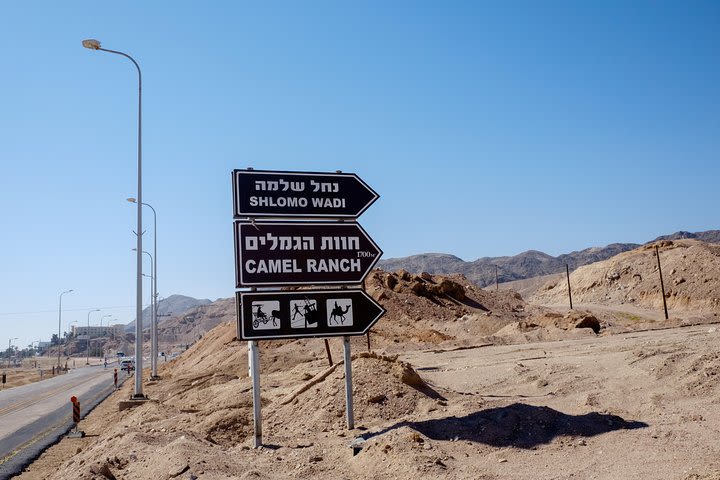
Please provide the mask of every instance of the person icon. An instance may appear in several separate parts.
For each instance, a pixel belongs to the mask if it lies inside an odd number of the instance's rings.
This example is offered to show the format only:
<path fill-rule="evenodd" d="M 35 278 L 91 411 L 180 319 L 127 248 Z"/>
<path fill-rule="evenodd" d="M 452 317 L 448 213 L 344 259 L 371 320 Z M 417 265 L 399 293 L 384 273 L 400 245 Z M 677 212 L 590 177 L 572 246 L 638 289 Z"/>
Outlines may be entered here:
<path fill-rule="evenodd" d="M 300 311 L 299 306 L 297 303 L 294 306 L 293 315 L 291 321 L 294 321 L 296 317 L 298 314 L 302 317 L 306 316 Z"/>

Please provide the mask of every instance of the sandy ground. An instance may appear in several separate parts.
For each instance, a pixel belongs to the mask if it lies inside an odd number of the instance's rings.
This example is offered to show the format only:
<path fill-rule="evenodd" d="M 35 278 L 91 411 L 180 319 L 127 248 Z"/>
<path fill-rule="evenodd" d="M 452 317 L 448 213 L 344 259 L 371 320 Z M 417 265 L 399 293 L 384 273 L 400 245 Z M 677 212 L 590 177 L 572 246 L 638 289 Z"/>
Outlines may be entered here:
<path fill-rule="evenodd" d="M 353 364 L 356 429 L 346 430 L 342 365 L 329 369 L 320 340 L 298 344 L 290 342 L 261 353 L 264 448 L 252 449 L 251 387 L 242 359 L 247 345 L 233 339 L 232 325 L 218 327 L 181 358 L 161 368 L 162 382 L 146 383 L 146 392 L 154 401 L 120 413 L 117 402 L 129 396 L 132 381 L 79 424 L 89 437 L 65 440 L 48 450 L 20 479 L 255 478 L 481 478 L 720 479 L 720 330 L 715 324 L 598 336 L 590 333 L 574 339 L 456 349 L 426 349 L 404 352 L 399 359 L 381 355 L 356 357 Z M 213 344 L 225 346 L 223 358 L 236 359 L 225 366 L 209 353 Z M 358 454 L 353 456 L 350 442 L 358 437 L 364 440 Z M 192 364 L 207 372 L 203 377 L 193 373 Z M 363 350 L 361 341 L 353 343 L 356 354 Z M 203 362 L 219 365 L 212 372 Z M 427 383 L 418 382 L 414 372 L 418 372 Z"/>
<path fill-rule="evenodd" d="M 559 296 L 556 307 L 528 304 L 517 292 L 480 290 L 461 277 L 374 271 L 366 281 L 366 290 L 389 311 L 372 329 L 370 353 L 366 337 L 352 337 L 353 392 L 355 428 L 347 429 L 341 342 L 337 337 L 328 341 L 334 364 L 330 367 L 323 339 L 260 341 L 263 448 L 253 449 L 252 380 L 248 377 L 247 344 L 236 337 L 233 303 L 225 300 L 214 303 L 211 320 L 199 311 L 178 321 L 191 331 L 195 322 L 221 322 L 174 360 L 159 365 L 160 381 L 143 383 L 150 400 L 121 411 L 119 404 L 131 397 L 132 380 L 78 425 L 88 436 L 82 439 L 65 439 L 45 452 L 20 479 L 399 479 L 424 478 L 461 479 L 720 479 L 720 336 L 714 302 L 675 302 L 668 321 L 659 309 L 635 303 L 585 302 L 569 312 Z M 688 277 L 692 295 L 713 290 L 718 282 L 714 269 L 703 268 L 709 279 Z M 614 290 L 617 276 L 603 273 Z M 649 257 L 641 251 L 637 263 L 644 266 Z M 693 249 L 698 256 L 707 255 L 708 249 Z"/>
<path fill-rule="evenodd" d="M 31 359 L 24 359 L 17 366 L 4 364 L 0 369 L 0 374 L 5 374 L 6 378 L 6 382 L 3 388 L 5 389 L 40 381 L 51 376 L 63 373 L 63 370 L 58 371 L 53 368 L 57 366 L 57 357 L 35 357 Z M 65 367 L 65 362 L 68 362 L 68 368 L 73 368 L 73 359 L 69 359 L 61 359 L 63 368 Z M 82 365 L 85 365 L 85 358 L 82 358 Z M 76 361 L 80 366 L 80 361 L 76 359 Z"/>

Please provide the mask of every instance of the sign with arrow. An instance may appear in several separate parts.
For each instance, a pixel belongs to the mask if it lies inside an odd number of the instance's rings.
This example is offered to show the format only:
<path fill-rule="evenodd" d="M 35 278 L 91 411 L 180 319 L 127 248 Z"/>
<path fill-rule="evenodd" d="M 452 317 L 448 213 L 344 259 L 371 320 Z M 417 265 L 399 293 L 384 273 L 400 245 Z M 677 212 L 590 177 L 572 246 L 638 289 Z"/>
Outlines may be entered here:
<path fill-rule="evenodd" d="M 258 340 L 292 338 L 364 335 L 386 311 L 361 289 L 348 289 L 346 290 L 316 290 L 281 292 L 237 293 L 238 317 L 240 322 L 239 331 L 243 340 Z"/>
<path fill-rule="evenodd" d="M 382 255 L 382 251 L 360 226 L 355 223 L 321 222 L 306 223 L 288 222 L 251 222 L 235 221 L 236 288 L 251 286 L 316 285 L 360 284 Z"/>
<path fill-rule="evenodd" d="M 325 173 L 246 170 L 233 170 L 232 175 L 233 181 L 234 215 L 235 219 L 256 216 L 262 217 L 357 218 L 380 196 L 354 173 Z"/>

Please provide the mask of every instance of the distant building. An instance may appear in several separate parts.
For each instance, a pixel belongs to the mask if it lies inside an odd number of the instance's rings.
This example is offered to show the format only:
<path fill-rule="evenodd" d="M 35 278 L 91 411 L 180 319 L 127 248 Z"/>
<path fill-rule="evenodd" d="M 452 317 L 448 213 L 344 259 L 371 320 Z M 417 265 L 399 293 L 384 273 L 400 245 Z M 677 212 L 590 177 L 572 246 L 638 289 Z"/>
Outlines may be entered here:
<path fill-rule="evenodd" d="M 94 338 L 123 336 L 125 326 L 123 323 L 110 326 L 72 326 L 72 335 L 77 338 L 85 339 L 89 337 Z"/>

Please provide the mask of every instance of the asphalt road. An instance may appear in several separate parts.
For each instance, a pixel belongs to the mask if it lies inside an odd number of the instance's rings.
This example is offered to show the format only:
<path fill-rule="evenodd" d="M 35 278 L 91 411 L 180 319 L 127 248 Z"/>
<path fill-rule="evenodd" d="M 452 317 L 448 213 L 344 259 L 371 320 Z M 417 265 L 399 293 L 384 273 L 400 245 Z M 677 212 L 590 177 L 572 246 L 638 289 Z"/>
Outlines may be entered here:
<path fill-rule="evenodd" d="M 66 374 L 0 392 L 0 479 L 8 478 L 18 473 L 46 448 L 54 443 L 72 428 L 72 408 L 70 400 L 71 396 L 76 396 L 80 402 L 82 418 L 114 390 L 113 368 L 91 366 L 72 370 Z M 119 382 L 125 378 L 124 372 L 119 372 Z"/>

